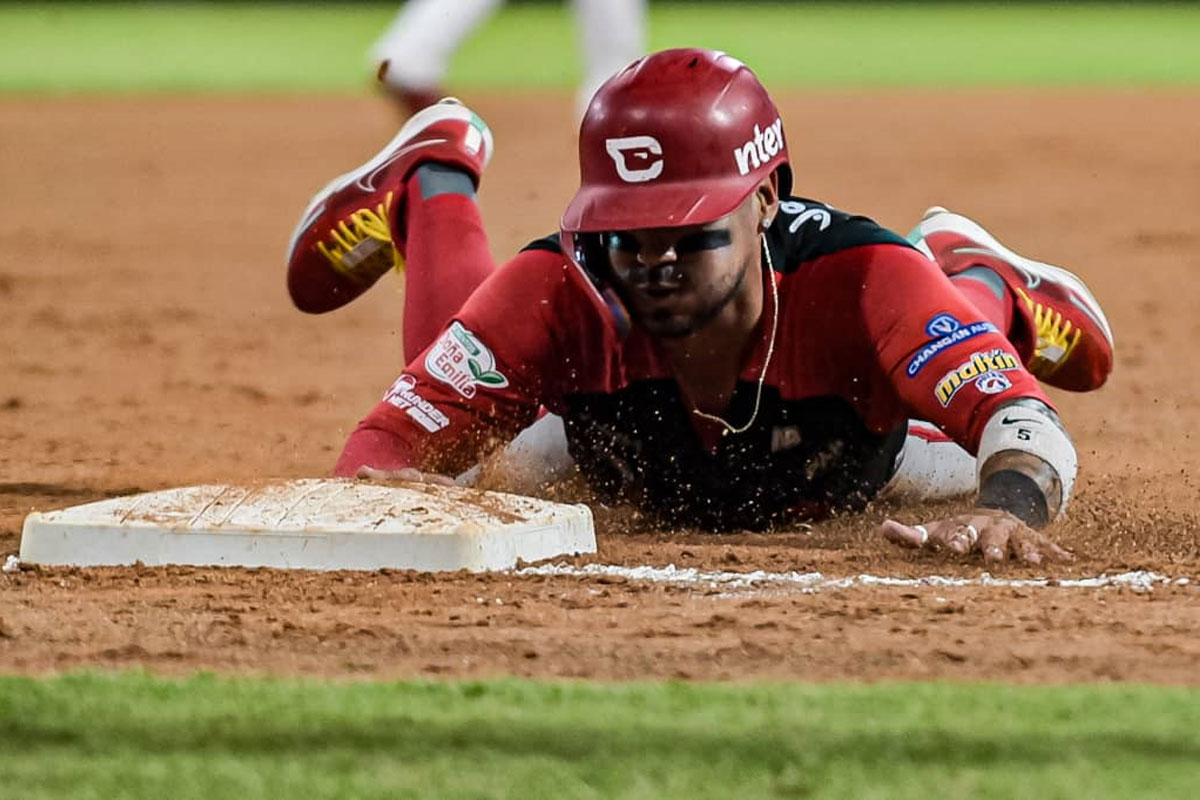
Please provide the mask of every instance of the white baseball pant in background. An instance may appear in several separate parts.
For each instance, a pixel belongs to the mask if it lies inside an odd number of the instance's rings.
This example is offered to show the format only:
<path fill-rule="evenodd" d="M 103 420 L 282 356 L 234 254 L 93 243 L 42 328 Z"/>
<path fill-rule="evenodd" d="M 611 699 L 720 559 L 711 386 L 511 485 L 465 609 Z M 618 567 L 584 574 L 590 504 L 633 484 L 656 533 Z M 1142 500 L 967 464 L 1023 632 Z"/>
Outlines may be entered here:
<path fill-rule="evenodd" d="M 442 86 L 452 57 L 463 41 L 495 12 L 504 0 L 410 0 L 401 9 L 385 32 L 370 49 L 370 57 L 375 65 L 390 61 L 385 80 L 396 89 L 434 90 Z M 617 71 L 643 54 L 645 46 L 645 0 L 573 0 L 585 77 L 576 98 L 580 115 L 597 88 Z"/>

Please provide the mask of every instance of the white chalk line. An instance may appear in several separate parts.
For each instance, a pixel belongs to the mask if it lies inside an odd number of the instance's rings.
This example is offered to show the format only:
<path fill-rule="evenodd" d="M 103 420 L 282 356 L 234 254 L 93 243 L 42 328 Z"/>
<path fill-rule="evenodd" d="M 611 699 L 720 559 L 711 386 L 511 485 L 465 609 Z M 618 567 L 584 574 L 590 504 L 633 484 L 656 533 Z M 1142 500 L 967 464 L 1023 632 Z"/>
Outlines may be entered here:
<path fill-rule="evenodd" d="M 863 574 L 830 579 L 820 572 L 768 572 L 760 570 L 750 572 L 704 571 L 694 568 L 678 568 L 672 563 L 665 567 L 588 564 L 580 567 L 560 562 L 523 568 L 511 572 L 518 576 L 567 577 L 619 577 L 629 580 L 692 586 L 735 592 L 761 590 L 790 591 L 807 594 L 823 591 L 876 586 L 917 588 L 926 587 L 1089 588 L 1124 587 L 1136 592 L 1150 592 L 1157 586 L 1187 586 L 1193 582 L 1189 577 L 1172 577 L 1159 573 L 1143 570 L 1070 579 L 1041 578 L 1027 579 L 1009 579 L 997 578 L 986 572 L 974 579 L 935 575 L 909 578 Z M 18 572 L 21 562 L 10 554 L 0 570 L 5 573 Z"/>
<path fill-rule="evenodd" d="M 1150 592 L 1157 586 L 1187 586 L 1193 581 L 1186 577 L 1172 577 L 1151 571 L 1133 571 L 1110 575 L 1104 574 L 1092 577 L 1064 579 L 1051 578 L 1015 579 L 997 578 L 988 573 L 972 578 L 933 575 L 914 578 L 905 578 L 864 574 L 845 577 L 828 577 L 819 572 L 750 572 L 704 571 L 693 568 L 679 568 L 672 564 L 665 567 L 640 566 L 636 567 L 602 564 L 571 565 L 560 563 L 527 567 L 513 571 L 517 576 L 574 577 L 617 577 L 629 580 L 694 586 L 727 591 L 766 590 L 781 590 L 809 594 L 823 591 L 877 586 L 918 588 L 923 587 L 1092 588 L 1124 587 L 1136 592 Z"/>

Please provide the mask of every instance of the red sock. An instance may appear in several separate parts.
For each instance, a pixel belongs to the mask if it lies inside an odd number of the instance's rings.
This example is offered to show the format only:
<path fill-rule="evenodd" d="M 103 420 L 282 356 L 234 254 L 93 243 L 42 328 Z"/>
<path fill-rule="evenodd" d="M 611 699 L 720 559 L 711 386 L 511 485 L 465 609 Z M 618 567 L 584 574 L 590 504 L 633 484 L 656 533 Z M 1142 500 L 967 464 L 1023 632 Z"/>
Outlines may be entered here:
<path fill-rule="evenodd" d="M 403 328 L 405 361 L 409 363 L 430 345 L 471 293 L 495 268 L 473 190 L 468 194 L 456 189 L 470 189 L 469 178 L 466 184 L 446 177 L 449 168 L 429 164 L 440 176 L 431 176 L 422 166 L 406 181 L 404 210 L 405 295 Z M 465 173 L 455 173 L 465 179 Z"/>
<path fill-rule="evenodd" d="M 974 268 L 966 272 L 952 276 L 951 280 L 957 290 L 971 302 L 982 314 L 985 320 L 992 322 L 1009 340 L 1013 341 L 1013 323 L 1014 311 L 1012 294 L 1000 277 L 989 271 L 987 275 L 973 274 Z M 994 277 L 994 281 L 988 277 Z"/>

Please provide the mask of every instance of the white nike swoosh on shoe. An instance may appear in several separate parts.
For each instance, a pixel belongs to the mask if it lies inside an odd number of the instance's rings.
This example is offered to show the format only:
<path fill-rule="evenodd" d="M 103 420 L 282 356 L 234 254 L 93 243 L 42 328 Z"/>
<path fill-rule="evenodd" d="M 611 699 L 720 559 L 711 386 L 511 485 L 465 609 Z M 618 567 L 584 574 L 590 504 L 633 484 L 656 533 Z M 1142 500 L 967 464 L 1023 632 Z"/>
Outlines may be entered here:
<path fill-rule="evenodd" d="M 1042 281 L 1041 276 L 1034 274 L 1023 266 L 1015 263 L 1004 257 L 999 253 L 987 248 L 965 247 L 957 247 L 952 251 L 956 254 L 970 254 L 987 256 L 1003 261 L 1021 274 L 1025 281 L 1028 289 L 1036 289 Z"/>
<path fill-rule="evenodd" d="M 953 250 L 957 254 L 970 254 L 990 256 L 1003 261 L 1010 266 L 1023 277 L 1029 289 L 1037 289 L 1044 280 L 1041 276 L 1020 264 L 1016 263 L 996 252 L 986 248 L 960 247 Z M 1103 331 L 1107 333 L 1109 327 L 1087 303 L 1079 299 L 1073 287 L 1067 286 L 1071 291 L 1067 292 L 1069 302 L 1082 312 L 1090 319 Z"/>
<path fill-rule="evenodd" d="M 401 148 L 393 153 L 364 177 L 358 179 L 357 186 L 365 191 L 375 191 L 374 181 L 379 174 L 398 159 L 420 148 L 432 145 L 445 143 L 450 140 L 444 138 L 431 139 L 413 143 Z"/>

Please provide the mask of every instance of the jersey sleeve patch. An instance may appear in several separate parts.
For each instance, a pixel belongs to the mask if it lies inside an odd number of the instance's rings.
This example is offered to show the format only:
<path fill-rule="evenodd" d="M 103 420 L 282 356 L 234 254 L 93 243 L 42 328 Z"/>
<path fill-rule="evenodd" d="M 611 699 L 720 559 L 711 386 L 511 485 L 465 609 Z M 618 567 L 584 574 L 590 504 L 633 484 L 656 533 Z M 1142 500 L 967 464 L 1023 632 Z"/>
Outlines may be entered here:
<path fill-rule="evenodd" d="M 1016 355 L 1002 348 L 973 353 L 969 358 L 945 373 L 936 384 L 934 394 L 942 407 L 947 408 L 963 388 L 973 385 L 980 394 L 989 395 L 998 394 L 1012 388 L 1013 383 L 1005 373 L 1016 371 L 1022 369 L 1020 360 Z"/>
<path fill-rule="evenodd" d="M 417 380 L 411 374 L 403 373 L 392 385 L 384 396 L 383 401 L 404 412 L 427 432 L 435 433 L 447 427 L 450 422 L 449 418 L 432 403 L 419 394 L 416 388 Z"/>
<path fill-rule="evenodd" d="M 450 386 L 463 397 L 469 399 L 475 396 L 479 388 L 498 389 L 509 386 L 508 377 L 496 369 L 496 360 L 490 348 L 473 333 L 456 320 L 443 333 L 426 354 L 424 366 L 428 373 L 434 378 Z"/>
<path fill-rule="evenodd" d="M 926 325 L 925 332 L 930 338 L 907 363 L 906 374 L 909 378 L 915 378 L 927 363 L 943 350 L 986 333 L 999 333 L 998 329 L 992 322 L 982 321 L 962 323 L 953 314 L 939 313 L 931 318 Z"/>

